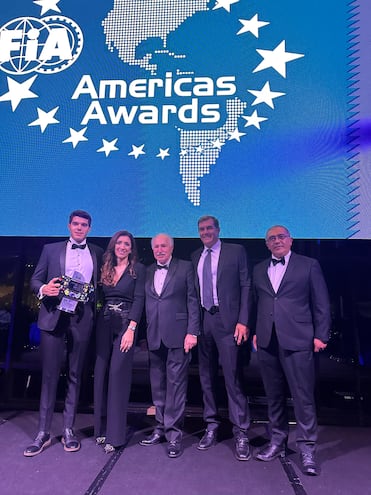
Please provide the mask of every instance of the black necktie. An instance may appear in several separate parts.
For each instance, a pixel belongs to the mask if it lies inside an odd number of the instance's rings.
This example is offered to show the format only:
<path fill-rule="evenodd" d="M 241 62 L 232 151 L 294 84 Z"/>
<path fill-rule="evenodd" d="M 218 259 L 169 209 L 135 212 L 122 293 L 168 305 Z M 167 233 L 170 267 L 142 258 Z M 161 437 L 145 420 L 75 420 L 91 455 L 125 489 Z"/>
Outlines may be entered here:
<path fill-rule="evenodd" d="M 208 310 L 214 305 L 213 296 L 212 274 L 211 261 L 211 254 L 212 250 L 209 248 L 205 257 L 203 266 L 202 281 L 203 282 L 202 287 L 202 302 L 204 309 Z"/>
<path fill-rule="evenodd" d="M 272 258 L 271 261 L 273 265 L 274 266 L 275 266 L 279 263 L 282 263 L 282 265 L 285 265 L 285 258 L 283 257 L 280 259 L 278 259 Z"/>
<path fill-rule="evenodd" d="M 169 266 L 168 268 L 168 265 L 161 265 L 157 264 L 157 269 L 160 269 L 158 270 L 163 269 L 168 270 Z"/>
<path fill-rule="evenodd" d="M 87 244 L 74 244 L 76 243 L 72 244 L 71 248 L 74 249 L 85 249 L 86 245 Z"/>

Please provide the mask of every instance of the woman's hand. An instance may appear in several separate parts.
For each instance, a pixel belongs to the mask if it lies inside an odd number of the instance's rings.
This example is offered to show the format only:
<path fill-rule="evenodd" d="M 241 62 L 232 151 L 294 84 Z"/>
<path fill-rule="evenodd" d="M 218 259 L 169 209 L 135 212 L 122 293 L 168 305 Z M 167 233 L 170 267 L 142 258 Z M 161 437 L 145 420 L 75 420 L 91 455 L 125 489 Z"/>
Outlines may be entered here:
<path fill-rule="evenodd" d="M 132 348 L 134 341 L 134 333 L 131 329 L 127 329 L 121 338 L 120 349 L 121 352 L 127 352 Z"/>

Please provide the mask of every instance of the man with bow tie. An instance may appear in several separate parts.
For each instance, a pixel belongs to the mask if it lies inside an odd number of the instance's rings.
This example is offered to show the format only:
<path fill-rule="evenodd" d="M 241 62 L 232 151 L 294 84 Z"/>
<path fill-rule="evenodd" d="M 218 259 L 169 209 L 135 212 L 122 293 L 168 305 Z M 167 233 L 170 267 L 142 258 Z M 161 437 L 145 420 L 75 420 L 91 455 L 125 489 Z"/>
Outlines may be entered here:
<path fill-rule="evenodd" d="M 67 349 L 67 387 L 63 415 L 64 424 L 62 438 L 65 452 L 74 452 L 80 449 L 80 443 L 73 429 L 79 396 L 82 369 L 92 330 L 95 304 L 94 290 L 85 303 L 73 300 L 61 294 L 61 284 L 63 276 L 71 280 L 77 280 L 75 291 L 84 286 L 89 287 L 89 291 L 96 288 L 103 251 L 100 247 L 87 243 L 86 239 L 91 227 L 91 215 L 83 210 L 75 210 L 70 214 L 68 226 L 70 238 L 65 241 L 45 245 L 31 280 L 31 289 L 41 302 L 38 320 L 38 325 L 41 331 L 41 340 L 42 380 L 39 417 L 39 431 L 32 444 L 24 450 L 25 457 L 32 457 L 40 453 L 51 444 L 51 426 L 59 378 L 65 353 Z"/>
<path fill-rule="evenodd" d="M 156 263 L 148 267 L 145 288 L 146 300 L 147 338 L 150 361 L 150 378 L 153 402 L 156 409 L 156 418 L 157 424 L 152 434 L 139 442 L 141 446 L 153 446 L 160 443 L 165 437 L 168 443 L 166 452 L 170 458 L 179 457 L 182 453 L 182 429 L 186 400 L 188 376 L 188 367 L 191 349 L 196 346 L 199 333 L 199 309 L 194 281 L 194 274 L 192 265 L 189 261 L 179 260 L 172 256 L 174 245 L 173 239 L 168 234 L 158 234 L 152 239 L 151 244 Z"/>
<path fill-rule="evenodd" d="M 256 302 L 256 323 L 253 341 L 257 349 L 262 378 L 266 393 L 271 436 L 269 444 L 259 451 L 255 457 L 261 461 L 270 461 L 285 454 L 289 431 L 286 407 L 286 381 L 292 396 L 296 421 L 296 441 L 299 452 L 303 473 L 314 476 L 320 473 L 315 456 L 317 440 L 317 423 L 314 393 L 315 381 L 314 354 L 325 349 L 328 341 L 331 321 L 328 291 L 318 260 L 297 254 L 291 251 L 293 241 L 287 228 L 276 224 L 268 230 L 266 236 L 266 245 L 273 256 L 255 266 L 253 273 L 253 285 Z"/>

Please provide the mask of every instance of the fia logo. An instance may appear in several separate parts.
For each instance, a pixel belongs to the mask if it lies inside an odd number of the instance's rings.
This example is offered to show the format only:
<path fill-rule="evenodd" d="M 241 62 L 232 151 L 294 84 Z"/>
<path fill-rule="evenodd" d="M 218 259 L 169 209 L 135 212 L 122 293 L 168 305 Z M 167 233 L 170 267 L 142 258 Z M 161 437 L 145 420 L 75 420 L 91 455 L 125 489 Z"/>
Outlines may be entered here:
<path fill-rule="evenodd" d="M 83 47 L 83 33 L 75 21 L 63 16 L 49 16 L 41 19 L 30 17 L 22 17 L 11 20 L 0 28 L 0 70 L 9 74 L 22 75 L 34 72 L 48 74 L 59 72 L 68 68 L 78 59 Z"/>

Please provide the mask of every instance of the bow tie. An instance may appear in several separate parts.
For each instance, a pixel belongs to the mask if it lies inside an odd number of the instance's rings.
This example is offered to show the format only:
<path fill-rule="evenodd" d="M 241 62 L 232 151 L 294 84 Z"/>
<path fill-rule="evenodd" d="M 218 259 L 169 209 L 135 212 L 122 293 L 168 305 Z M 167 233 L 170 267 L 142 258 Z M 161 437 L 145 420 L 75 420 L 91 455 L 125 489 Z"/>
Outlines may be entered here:
<path fill-rule="evenodd" d="M 84 249 L 86 248 L 86 244 L 74 244 L 76 243 L 72 244 L 71 248 L 74 249 Z"/>
<path fill-rule="evenodd" d="M 169 266 L 168 268 L 168 265 L 161 265 L 157 264 L 156 266 L 158 270 L 163 269 L 168 270 Z"/>
<path fill-rule="evenodd" d="M 274 266 L 275 266 L 279 263 L 282 263 L 282 265 L 285 265 L 285 258 L 283 257 L 280 259 L 278 259 L 272 258 L 271 261 L 273 265 Z"/>

